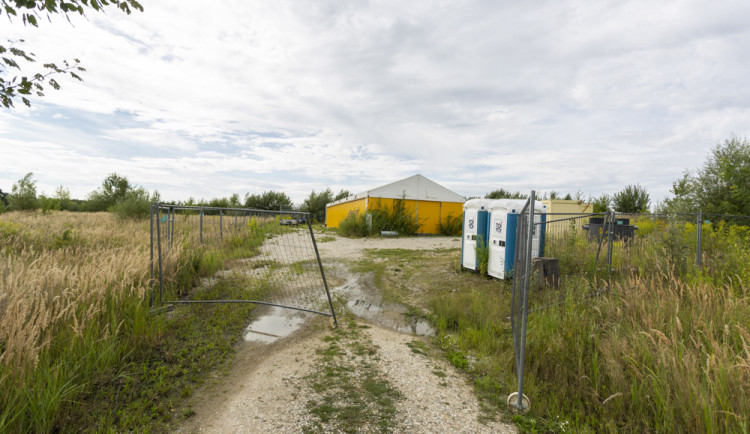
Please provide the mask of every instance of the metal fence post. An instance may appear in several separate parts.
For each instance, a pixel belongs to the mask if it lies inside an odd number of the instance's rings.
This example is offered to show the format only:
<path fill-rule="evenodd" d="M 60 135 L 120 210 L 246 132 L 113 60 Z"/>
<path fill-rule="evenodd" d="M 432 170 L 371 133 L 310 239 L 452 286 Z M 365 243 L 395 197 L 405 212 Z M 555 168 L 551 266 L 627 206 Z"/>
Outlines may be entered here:
<path fill-rule="evenodd" d="M 150 299 L 149 306 L 152 307 L 154 300 L 154 290 L 153 286 L 154 280 L 154 241 L 153 237 L 154 225 L 154 206 L 153 202 L 150 206 L 150 264 Z"/>
<path fill-rule="evenodd" d="M 223 241 L 223 211 L 221 210 L 219 210 L 219 215 L 220 219 L 219 224 L 220 222 L 220 240 Z"/>
<path fill-rule="evenodd" d="M 204 212 L 202 206 L 200 209 L 200 223 L 199 234 L 199 238 L 201 245 L 203 242 L 203 220 Z"/>
<path fill-rule="evenodd" d="M 337 317 L 336 316 L 335 311 L 325 275 L 322 263 L 312 227 L 311 216 L 308 214 L 306 218 L 307 223 L 317 261 L 325 289 L 332 315 L 334 323 L 334 327 L 338 327 Z"/>
<path fill-rule="evenodd" d="M 160 208 L 157 203 L 156 210 L 157 240 L 158 256 L 159 276 L 160 304 L 163 300 L 163 275 L 162 256 L 160 222 Z"/>
<path fill-rule="evenodd" d="M 174 238 L 174 231 L 175 221 L 176 211 L 174 207 L 172 207 L 171 210 L 170 232 L 170 247 L 172 247 Z"/>
<path fill-rule="evenodd" d="M 702 271 L 702 226 L 703 222 L 702 213 L 699 209 L 697 216 L 697 245 L 696 260 L 696 264 L 699 270 Z"/>
<path fill-rule="evenodd" d="M 533 247 L 534 221 L 534 207 L 536 198 L 534 189 L 532 190 L 529 198 L 528 223 L 528 230 L 526 236 L 527 249 L 525 258 L 522 259 L 525 261 L 525 268 L 526 276 L 524 280 L 522 313 L 520 357 L 522 365 L 525 360 L 525 349 L 528 314 L 528 307 L 529 285 L 531 277 L 531 255 Z M 523 371 L 519 378 L 519 386 L 517 408 L 523 409 Z"/>
<path fill-rule="evenodd" d="M 609 220 L 608 235 L 607 239 L 608 241 L 608 255 L 607 259 L 608 267 L 608 272 L 611 281 L 612 268 L 613 248 L 613 244 L 614 220 L 616 216 L 615 212 L 613 211 Z"/>

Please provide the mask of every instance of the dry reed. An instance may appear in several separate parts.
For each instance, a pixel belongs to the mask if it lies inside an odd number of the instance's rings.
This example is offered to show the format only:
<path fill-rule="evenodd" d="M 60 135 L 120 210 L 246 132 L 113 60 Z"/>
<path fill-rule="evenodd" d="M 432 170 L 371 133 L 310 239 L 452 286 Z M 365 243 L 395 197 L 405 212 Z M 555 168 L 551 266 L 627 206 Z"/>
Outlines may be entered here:
<path fill-rule="evenodd" d="M 79 337 L 93 318 L 102 311 L 107 296 L 117 300 L 127 293 L 145 297 L 149 283 L 148 227 L 145 221 L 120 220 L 110 213 L 78 213 L 60 212 L 53 214 L 11 212 L 0 216 L 0 244 L 4 261 L 0 267 L 0 365 L 16 368 L 18 375 L 35 366 L 41 353 L 49 347 L 56 332 L 69 326 Z M 106 329 L 98 331 L 104 337 L 112 331 Z"/>

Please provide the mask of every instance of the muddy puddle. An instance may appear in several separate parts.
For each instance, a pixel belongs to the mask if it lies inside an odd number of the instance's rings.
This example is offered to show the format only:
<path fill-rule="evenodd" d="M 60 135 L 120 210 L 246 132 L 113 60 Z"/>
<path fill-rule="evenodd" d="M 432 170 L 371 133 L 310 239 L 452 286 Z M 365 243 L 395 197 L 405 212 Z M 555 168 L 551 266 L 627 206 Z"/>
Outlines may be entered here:
<path fill-rule="evenodd" d="M 306 313 L 278 307 L 274 307 L 251 323 L 245 330 L 244 340 L 249 342 L 272 343 L 282 338 L 289 336 L 300 328 L 313 314 Z"/>
<path fill-rule="evenodd" d="M 384 302 L 377 292 L 366 287 L 361 276 L 351 275 L 344 284 L 337 288 L 337 293 L 347 300 L 347 309 L 356 316 L 384 327 L 390 328 L 400 332 L 424 336 L 431 336 L 436 333 L 426 320 L 407 316 L 407 308 L 400 304 Z"/>
<path fill-rule="evenodd" d="M 349 312 L 366 321 L 404 333 L 422 336 L 434 336 L 435 331 L 426 320 L 408 316 L 406 307 L 400 304 L 384 302 L 375 289 L 369 287 L 366 277 L 352 274 L 335 266 L 337 273 L 346 272 L 346 281 L 341 285 L 330 289 L 334 298 L 346 300 L 346 307 Z M 290 335 L 299 329 L 309 319 L 315 315 L 312 314 L 273 306 L 246 327 L 244 338 L 248 342 L 271 343 Z"/>

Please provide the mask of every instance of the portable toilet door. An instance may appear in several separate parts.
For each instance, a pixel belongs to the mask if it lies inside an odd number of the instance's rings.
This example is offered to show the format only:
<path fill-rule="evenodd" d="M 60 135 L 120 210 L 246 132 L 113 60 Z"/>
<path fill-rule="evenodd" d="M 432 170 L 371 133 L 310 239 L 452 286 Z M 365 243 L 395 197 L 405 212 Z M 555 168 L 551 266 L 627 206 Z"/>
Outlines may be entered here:
<path fill-rule="evenodd" d="M 527 200 L 502 199 L 493 201 L 488 205 L 489 240 L 488 274 L 499 279 L 511 277 L 515 258 L 516 236 L 518 217 Z M 534 228 L 532 247 L 532 257 L 538 257 L 543 254 L 544 225 L 537 224 Z M 546 207 L 536 200 L 534 219 L 535 223 L 546 221 Z"/>
<path fill-rule="evenodd" d="M 478 259 L 476 252 L 478 244 L 487 243 L 487 231 L 488 215 L 486 207 L 488 200 L 482 199 L 472 199 L 464 202 L 464 207 L 462 237 L 462 249 L 461 258 L 462 268 L 474 270 L 478 270 Z"/>
<path fill-rule="evenodd" d="M 517 221 L 518 214 L 525 204 L 525 200 L 518 200 L 503 199 L 492 201 L 488 207 L 488 213 L 489 229 L 488 233 L 489 241 L 488 275 L 501 279 L 508 277 L 512 268 L 515 248 Z"/>

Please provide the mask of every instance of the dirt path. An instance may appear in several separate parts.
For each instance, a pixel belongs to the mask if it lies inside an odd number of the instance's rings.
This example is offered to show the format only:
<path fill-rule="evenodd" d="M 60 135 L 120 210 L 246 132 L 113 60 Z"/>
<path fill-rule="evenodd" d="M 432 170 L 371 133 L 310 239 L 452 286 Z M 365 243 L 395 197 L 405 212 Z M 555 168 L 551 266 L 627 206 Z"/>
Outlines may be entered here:
<path fill-rule="evenodd" d="M 326 318 L 309 316 L 298 331 L 273 343 L 243 342 L 231 369 L 191 398 L 194 413 L 176 432 L 240 433 L 267 432 L 337 432 L 343 429 L 353 429 L 358 432 L 380 431 L 385 423 L 389 432 L 516 432 L 514 426 L 495 422 L 480 423 L 479 404 L 464 376 L 428 348 L 426 339 L 359 319 L 344 319 L 338 330 L 333 330 Z M 443 238 L 382 239 L 354 243 L 349 239 L 338 239 L 332 242 L 321 243 L 321 254 L 325 259 L 361 257 L 364 248 L 400 248 L 419 249 L 450 248 L 460 246 L 460 240 Z M 355 415 L 346 415 L 345 410 L 354 403 L 338 390 L 357 390 L 356 395 L 365 394 L 365 390 L 356 389 L 362 378 L 381 378 L 399 397 L 379 411 L 376 405 L 361 406 L 362 411 L 373 421 L 358 421 Z M 353 384 L 326 383 L 326 377 L 343 375 Z M 330 366 L 340 370 L 331 374 Z M 384 398 L 380 397 L 372 400 L 381 403 Z"/>

